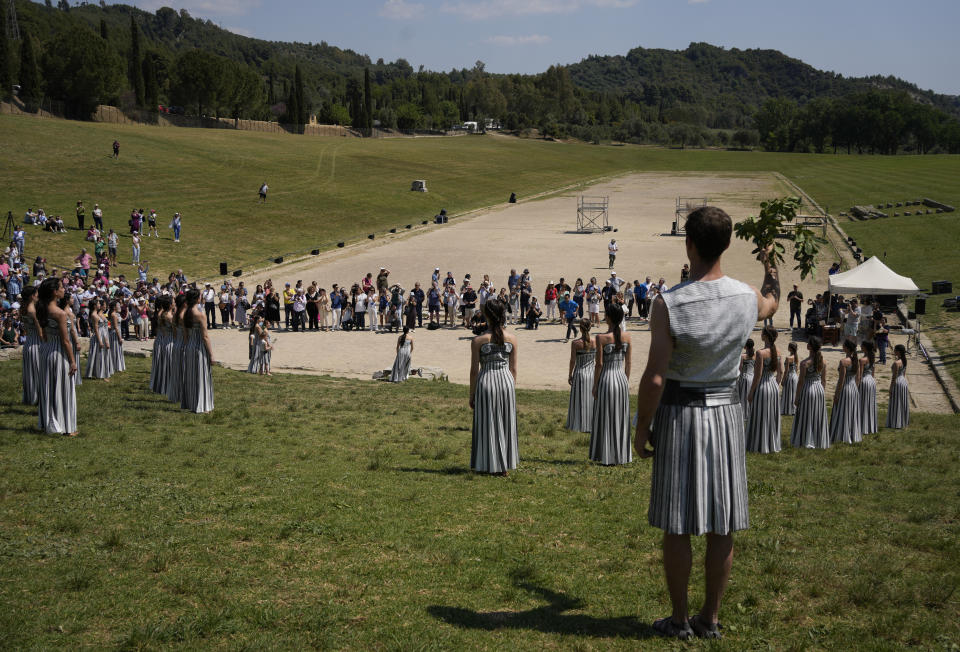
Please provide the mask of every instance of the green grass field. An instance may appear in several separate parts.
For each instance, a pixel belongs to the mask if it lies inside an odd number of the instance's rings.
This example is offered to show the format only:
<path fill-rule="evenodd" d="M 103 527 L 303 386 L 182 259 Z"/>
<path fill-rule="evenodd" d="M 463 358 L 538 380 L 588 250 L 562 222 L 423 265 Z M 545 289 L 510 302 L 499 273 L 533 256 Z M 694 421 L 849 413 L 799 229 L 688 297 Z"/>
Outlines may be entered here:
<path fill-rule="evenodd" d="M 215 368 L 217 411 L 204 417 L 185 413 L 146 391 L 149 361 L 130 357 L 128 370 L 108 385 L 88 380 L 79 390 L 79 440 L 36 434 L 34 411 L 19 404 L 19 362 L 0 363 L 3 422 L 0 430 L 0 646 L 4 649 L 580 649 L 677 649 L 651 636 L 647 623 L 668 612 L 656 530 L 646 525 L 650 464 L 642 461 L 614 469 L 587 463 L 588 436 L 564 431 L 565 393 L 519 391 L 521 467 L 505 480 L 469 473 L 470 422 L 464 387 L 420 380 L 399 385 L 299 376 L 256 377 Z M 718 649 L 955 649 L 960 642 L 960 482 L 954 418 L 918 414 L 907 432 L 883 431 L 861 445 L 748 457 L 752 529 L 738 535 L 733 579 L 722 614 L 728 640 Z M 700 569 L 695 566 L 694 604 L 700 601 Z"/>
<path fill-rule="evenodd" d="M 0 185 L 0 210 L 11 210 L 19 221 L 28 206 L 63 215 L 68 226 L 75 226 L 74 209 L 77 199 L 84 199 L 89 224 L 94 201 L 104 209 L 106 225 L 124 233 L 131 208 L 158 209 L 164 241 L 145 240 L 143 255 L 158 273 L 181 267 L 191 276 L 214 277 L 221 259 L 233 268 L 265 262 L 273 256 L 335 246 L 336 241 L 364 239 L 368 233 L 421 222 L 445 207 L 451 214 L 504 202 L 512 191 L 523 197 L 612 174 L 634 171 L 720 172 L 746 173 L 780 171 L 836 213 L 854 203 L 928 196 L 960 205 L 960 156 L 876 157 L 681 150 L 625 146 L 570 144 L 492 137 L 372 140 L 310 137 L 242 132 L 96 124 L 3 115 L 0 119 L 0 174 L 10 182 Z M 45 234 L 28 229 L 28 251 L 45 252 L 53 263 L 68 264 L 85 243 L 77 230 L 64 235 Z M 184 214 L 183 241 L 176 246 L 166 226 L 177 209 Z M 264 179 L 271 185 L 267 206 L 256 204 L 256 190 Z M 427 179 L 429 194 L 409 192 L 411 179 Z M 113 161 L 109 147 L 115 137 L 121 142 L 121 159 Z M 121 240 L 121 261 L 130 259 L 129 241 Z"/>

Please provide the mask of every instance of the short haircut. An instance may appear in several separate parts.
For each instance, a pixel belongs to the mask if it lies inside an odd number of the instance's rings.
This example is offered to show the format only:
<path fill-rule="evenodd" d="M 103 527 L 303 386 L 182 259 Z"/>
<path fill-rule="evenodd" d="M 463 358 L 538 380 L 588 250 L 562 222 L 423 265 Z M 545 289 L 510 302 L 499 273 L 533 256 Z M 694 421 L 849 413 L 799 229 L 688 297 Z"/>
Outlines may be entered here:
<path fill-rule="evenodd" d="M 707 206 L 696 209 L 689 214 L 686 223 L 686 229 L 687 235 L 702 259 L 708 262 L 716 261 L 729 246 L 732 233 L 732 220 L 726 212 L 719 208 L 711 206 Z"/>

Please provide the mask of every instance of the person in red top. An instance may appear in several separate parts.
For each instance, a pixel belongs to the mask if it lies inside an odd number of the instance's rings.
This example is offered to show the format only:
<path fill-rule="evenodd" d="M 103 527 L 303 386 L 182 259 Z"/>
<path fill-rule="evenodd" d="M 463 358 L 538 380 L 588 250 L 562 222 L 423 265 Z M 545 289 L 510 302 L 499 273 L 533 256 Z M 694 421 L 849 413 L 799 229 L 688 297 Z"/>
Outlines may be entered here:
<path fill-rule="evenodd" d="M 547 286 L 545 293 L 546 319 L 557 319 L 557 300 L 558 294 L 557 289 L 552 281 Z"/>

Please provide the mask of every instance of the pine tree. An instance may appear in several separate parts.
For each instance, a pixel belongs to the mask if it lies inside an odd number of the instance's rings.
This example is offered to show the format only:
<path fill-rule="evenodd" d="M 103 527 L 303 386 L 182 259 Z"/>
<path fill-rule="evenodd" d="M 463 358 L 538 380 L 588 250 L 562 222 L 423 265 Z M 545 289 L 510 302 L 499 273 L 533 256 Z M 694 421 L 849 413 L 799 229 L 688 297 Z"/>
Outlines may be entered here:
<path fill-rule="evenodd" d="M 300 126 L 306 124 L 307 120 L 308 108 L 306 104 L 302 74 L 298 64 L 295 69 L 294 90 L 297 110 L 296 114 L 296 123 Z"/>
<path fill-rule="evenodd" d="M 0 99 L 7 99 L 12 94 L 13 79 L 12 62 L 13 54 L 11 44 L 7 33 L 6 18 L 6 12 L 0 9 Z"/>
<path fill-rule="evenodd" d="M 363 116 L 364 122 L 363 126 L 366 130 L 368 135 L 371 132 L 373 124 L 373 101 L 371 87 L 370 73 L 369 68 L 364 68 L 364 103 Z"/>
<path fill-rule="evenodd" d="M 32 36 L 28 34 L 22 34 L 19 81 L 20 85 L 20 97 L 29 108 L 35 110 L 38 106 L 42 96 L 41 91 L 41 79 L 38 65 L 36 49 Z"/>
<path fill-rule="evenodd" d="M 108 31 L 107 24 L 104 18 L 100 18 L 100 23 L 99 32 L 102 39 L 108 40 Z"/>
<path fill-rule="evenodd" d="M 133 15 L 131 15 L 130 26 L 131 24 L 131 47 L 129 55 L 129 79 L 134 91 L 136 104 L 140 107 L 145 106 L 145 96 L 144 79 L 142 65 L 142 55 L 140 46 L 139 31 Z"/>
<path fill-rule="evenodd" d="M 143 71 L 145 102 L 146 107 L 151 111 L 157 111 L 159 102 L 159 86 L 157 78 L 155 63 L 153 57 L 148 53 L 143 59 L 143 63 L 142 67 Z"/>

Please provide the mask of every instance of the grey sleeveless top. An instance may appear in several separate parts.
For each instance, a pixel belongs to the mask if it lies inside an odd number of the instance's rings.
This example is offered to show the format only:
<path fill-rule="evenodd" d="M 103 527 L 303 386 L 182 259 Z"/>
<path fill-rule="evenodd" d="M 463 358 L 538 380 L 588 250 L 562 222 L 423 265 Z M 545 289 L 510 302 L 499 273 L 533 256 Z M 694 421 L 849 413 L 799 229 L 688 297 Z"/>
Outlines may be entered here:
<path fill-rule="evenodd" d="M 725 276 L 712 281 L 688 281 L 675 286 L 661 295 L 668 309 L 671 335 L 674 339 L 674 349 L 665 377 L 686 386 L 730 385 L 738 378 L 743 343 L 748 339 L 757 320 L 757 297 L 755 291 L 744 283 Z"/>

